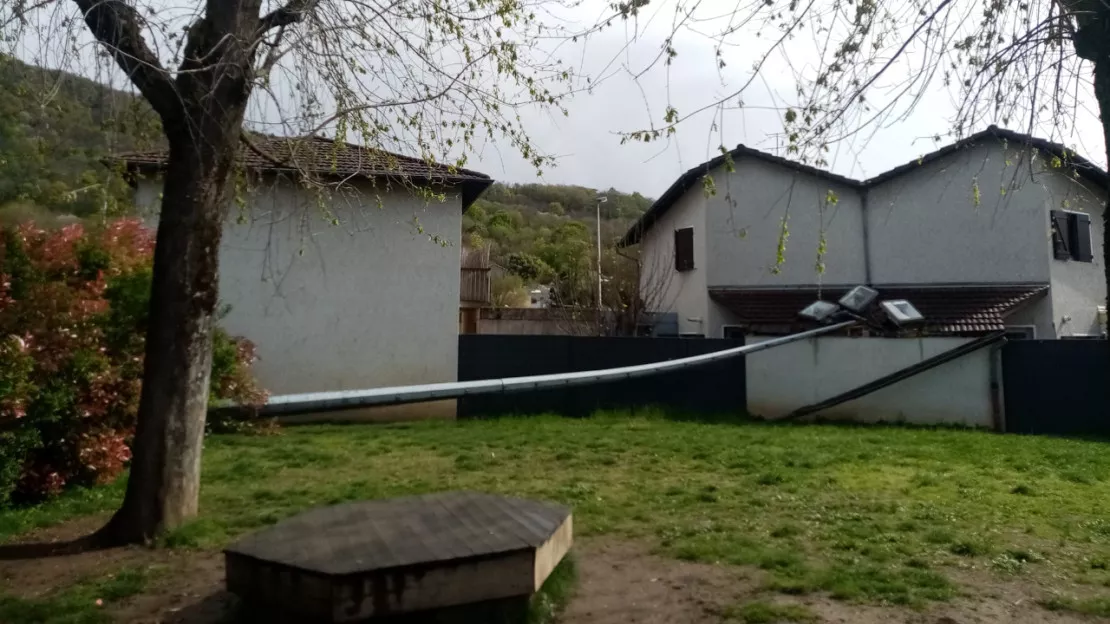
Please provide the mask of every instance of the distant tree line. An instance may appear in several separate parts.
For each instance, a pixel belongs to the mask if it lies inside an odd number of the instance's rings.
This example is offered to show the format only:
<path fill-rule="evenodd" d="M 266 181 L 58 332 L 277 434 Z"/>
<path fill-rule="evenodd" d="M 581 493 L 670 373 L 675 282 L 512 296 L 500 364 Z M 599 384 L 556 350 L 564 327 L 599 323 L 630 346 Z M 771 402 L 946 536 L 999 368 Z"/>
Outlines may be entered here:
<path fill-rule="evenodd" d="M 527 289 L 540 285 L 551 286 L 553 303 L 565 306 L 596 307 L 597 262 L 596 239 L 596 214 L 599 196 L 605 197 L 601 210 L 603 301 L 604 307 L 620 307 L 635 294 L 635 261 L 618 253 L 613 244 L 653 202 L 639 193 L 624 193 L 611 189 L 603 191 L 577 186 L 534 184 L 507 185 L 494 184 L 470 208 L 463 218 L 464 238 L 467 245 L 490 248 L 492 261 L 504 268 L 509 276 L 495 283 L 495 300 L 505 302 L 521 301 Z"/>
<path fill-rule="evenodd" d="M 120 171 L 114 171 L 102 164 L 106 154 L 132 149 L 147 149 L 161 145 L 159 120 L 143 99 L 72 74 L 36 67 L 0 54 L 0 224 L 34 220 L 43 223 L 60 214 L 82 218 L 124 215 L 131 212 L 131 191 Z M 634 291 L 629 261 L 616 254 L 612 244 L 653 202 L 640 194 L 575 186 L 534 184 L 493 184 L 463 217 L 466 244 L 490 247 L 492 260 L 508 270 L 506 277 L 498 281 L 499 300 L 521 304 L 527 301 L 527 290 L 538 285 L 551 285 L 556 303 L 571 306 L 596 306 L 596 265 L 595 216 L 601 196 L 603 274 L 623 302 Z"/>
<path fill-rule="evenodd" d="M 65 72 L 52 71 L 25 64 L 9 56 L 0 55 L 0 210 L 7 209 L 29 217 L 69 214 L 86 217 L 102 212 L 121 215 L 130 207 L 130 191 L 121 174 L 106 167 L 100 162 L 109 152 L 153 146 L 160 132 L 159 122 L 143 100 L 132 95 Z"/>

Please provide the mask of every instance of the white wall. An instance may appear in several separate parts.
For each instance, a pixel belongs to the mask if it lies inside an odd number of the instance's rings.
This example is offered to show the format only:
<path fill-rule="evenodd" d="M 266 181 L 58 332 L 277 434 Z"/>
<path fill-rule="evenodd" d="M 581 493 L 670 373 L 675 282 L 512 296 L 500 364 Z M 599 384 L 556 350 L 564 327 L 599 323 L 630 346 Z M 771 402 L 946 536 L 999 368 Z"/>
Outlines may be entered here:
<path fill-rule="evenodd" d="M 1004 150 L 1001 143 L 990 139 L 869 189 L 867 198 L 868 232 L 872 279 L 875 284 L 1048 283 L 1050 276 L 1046 255 L 1048 217 L 1045 211 L 1047 191 L 1041 182 L 1029 180 L 1029 161 L 1019 149 Z M 979 203 L 974 198 L 978 187 Z"/>
<path fill-rule="evenodd" d="M 825 179 L 752 157 L 739 157 L 731 174 L 722 166 L 713 171 L 717 193 L 708 200 L 707 225 L 710 254 L 708 286 L 769 286 L 825 284 L 834 285 L 860 284 L 866 281 L 860 199 L 857 191 Z M 783 217 L 787 216 L 788 237 L 785 250 L 785 262 L 775 270 Z M 816 269 L 820 233 L 825 233 L 827 251 L 824 255 L 825 271 L 822 276 Z M 834 203 L 827 202 L 830 189 L 838 200 Z M 700 185 L 686 194 L 702 194 Z"/>
<path fill-rule="evenodd" d="M 248 200 L 246 209 L 231 208 L 220 249 L 220 299 L 232 309 L 220 324 L 232 334 L 245 336 L 257 344 L 260 359 L 254 369 L 263 386 L 274 394 L 339 390 L 456 380 L 459 295 L 459 249 L 461 234 L 461 200 L 451 195 L 446 203 L 429 204 L 406 191 L 365 188 L 330 201 L 331 216 L 323 215 L 315 195 L 281 180 L 261 186 Z M 136 202 L 156 214 L 161 186 L 150 181 L 140 182 Z M 429 235 L 441 236 L 449 247 L 429 240 Z M 454 405 L 422 408 L 452 411 Z M 415 218 L 426 233 L 418 233 Z"/>
<path fill-rule="evenodd" d="M 1052 322 L 1053 315 L 1052 296 L 1043 296 L 1022 307 L 1005 317 L 1004 321 L 1007 327 L 1024 326 L 1035 326 L 1036 339 L 1044 340 L 1055 339 L 1057 335 Z"/>
<path fill-rule="evenodd" d="M 816 403 L 880 378 L 970 341 L 965 338 L 861 338 L 823 337 L 791 344 L 750 355 L 746 360 L 748 412 L 768 419 L 781 417 L 800 407 Z M 990 388 L 990 347 L 957 359 L 868 395 L 826 410 L 815 416 L 867 422 L 905 422 L 917 424 L 956 424 L 983 427 L 993 427 Z M 767 338 L 749 337 L 749 345 Z"/>
<path fill-rule="evenodd" d="M 1085 212 L 1091 216 L 1091 242 L 1093 262 L 1080 262 L 1072 260 L 1058 260 L 1054 258 L 1050 239 L 1046 252 L 1050 268 L 1051 282 L 1051 321 L 1057 337 L 1086 334 L 1100 335 L 1104 329 L 1097 316 L 1097 306 L 1106 305 L 1105 266 L 1103 260 L 1103 216 L 1105 209 L 1105 192 L 1096 190 L 1091 186 L 1075 179 L 1053 173 L 1042 175 L 1049 192 L 1046 196 L 1045 219 L 1047 224 L 1049 210 L 1065 208 L 1072 211 Z"/>
<path fill-rule="evenodd" d="M 641 245 L 641 295 L 652 312 L 677 312 L 680 333 L 704 333 L 709 331 L 707 277 L 708 262 L 706 236 L 706 198 L 700 190 L 694 189 L 684 195 L 646 232 Z M 686 227 L 694 227 L 694 270 L 679 272 L 674 269 L 674 230 Z"/>

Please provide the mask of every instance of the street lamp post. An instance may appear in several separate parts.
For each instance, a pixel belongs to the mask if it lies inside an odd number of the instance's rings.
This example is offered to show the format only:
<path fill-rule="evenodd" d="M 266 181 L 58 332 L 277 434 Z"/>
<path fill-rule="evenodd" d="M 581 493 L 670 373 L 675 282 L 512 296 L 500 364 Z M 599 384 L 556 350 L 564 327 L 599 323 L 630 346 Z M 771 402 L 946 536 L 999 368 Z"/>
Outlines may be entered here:
<path fill-rule="evenodd" d="M 607 202 L 607 196 L 597 195 L 596 212 L 596 235 L 597 257 L 597 283 L 596 302 L 599 333 L 601 329 L 602 303 L 602 254 L 601 239 L 600 208 L 601 204 Z"/>

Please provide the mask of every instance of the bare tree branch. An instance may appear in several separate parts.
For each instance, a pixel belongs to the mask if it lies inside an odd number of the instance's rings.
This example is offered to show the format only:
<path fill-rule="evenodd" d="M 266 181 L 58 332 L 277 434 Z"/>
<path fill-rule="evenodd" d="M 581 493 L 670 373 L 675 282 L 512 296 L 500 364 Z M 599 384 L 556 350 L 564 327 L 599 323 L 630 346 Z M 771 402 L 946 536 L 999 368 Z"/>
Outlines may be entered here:
<path fill-rule="evenodd" d="M 317 4 L 319 0 L 290 0 L 287 4 L 269 13 L 261 18 L 260 23 L 260 30 L 263 32 L 301 22 L 304 20 L 306 14 L 310 12 Z"/>
<path fill-rule="evenodd" d="M 81 11 L 88 27 L 97 40 L 107 48 L 120 67 L 164 120 L 180 117 L 180 101 L 176 94 L 173 82 L 143 37 L 139 15 L 135 8 L 121 0 L 74 0 Z"/>
<path fill-rule="evenodd" d="M 0 22 L 0 30 L 17 21 L 26 23 L 26 16 L 38 9 L 43 8 L 58 0 L 40 0 L 27 5 L 24 1 L 17 1 L 15 6 L 11 8 L 11 12 L 6 19 Z"/>

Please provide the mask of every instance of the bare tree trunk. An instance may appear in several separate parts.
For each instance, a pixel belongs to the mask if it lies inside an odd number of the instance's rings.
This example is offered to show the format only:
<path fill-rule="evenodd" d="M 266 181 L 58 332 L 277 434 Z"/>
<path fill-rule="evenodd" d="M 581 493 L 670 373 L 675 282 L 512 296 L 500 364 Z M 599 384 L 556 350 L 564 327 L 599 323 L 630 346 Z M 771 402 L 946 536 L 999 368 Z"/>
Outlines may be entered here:
<path fill-rule="evenodd" d="M 218 171 L 197 158 L 172 157 L 165 181 L 155 256 L 149 327 L 146 338 L 145 368 L 130 476 L 123 506 L 105 528 L 105 536 L 116 542 L 146 542 L 166 528 L 177 526 L 197 513 L 201 451 L 211 366 L 211 327 L 217 297 L 218 259 L 222 217 L 220 191 L 225 182 Z"/>
<path fill-rule="evenodd" d="M 170 148 L 156 243 L 144 374 L 130 475 L 123 505 L 97 536 L 109 543 L 144 543 L 183 523 L 198 513 L 200 465 L 212 360 L 211 333 L 218 297 L 219 250 L 230 176 L 238 149 L 245 110 L 251 89 L 251 71 L 261 0 L 236 0 L 209 4 L 208 13 L 190 28 L 182 69 L 173 82 L 174 106 L 160 109 Z"/>
<path fill-rule="evenodd" d="M 1073 42 L 1077 56 L 1093 63 L 1095 68 L 1094 84 L 1096 99 L 1099 105 L 1100 115 L 1104 138 L 1104 146 L 1110 163 L 1110 6 L 1105 1 L 1095 0 L 1059 0 L 1063 9 L 1077 15 L 1077 28 L 1073 35 Z M 1108 194 L 1103 216 L 1103 259 L 1108 299 L 1106 304 L 1110 305 L 1110 244 L 1110 182 L 1103 190 Z M 1110 384 L 1108 384 L 1106 402 L 1110 406 Z M 1110 357 L 1110 347 L 1107 352 Z"/>

